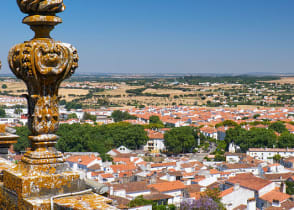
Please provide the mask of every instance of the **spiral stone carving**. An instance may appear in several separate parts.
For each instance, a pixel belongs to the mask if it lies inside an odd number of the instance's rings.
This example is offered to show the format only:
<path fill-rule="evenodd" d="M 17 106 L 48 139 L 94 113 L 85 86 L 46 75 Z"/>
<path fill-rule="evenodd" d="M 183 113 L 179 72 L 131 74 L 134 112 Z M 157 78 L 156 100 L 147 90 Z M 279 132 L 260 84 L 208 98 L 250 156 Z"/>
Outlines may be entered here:
<path fill-rule="evenodd" d="M 19 7 L 23 13 L 34 14 L 46 14 L 63 12 L 65 9 L 65 5 L 63 4 L 63 0 L 17 0 Z"/>

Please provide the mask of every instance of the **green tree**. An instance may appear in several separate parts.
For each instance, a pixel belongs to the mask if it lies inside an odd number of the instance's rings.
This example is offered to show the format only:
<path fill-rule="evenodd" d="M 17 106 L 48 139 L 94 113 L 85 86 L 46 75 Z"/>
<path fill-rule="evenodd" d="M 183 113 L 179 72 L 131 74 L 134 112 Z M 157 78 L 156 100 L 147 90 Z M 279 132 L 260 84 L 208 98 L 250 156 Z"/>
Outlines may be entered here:
<path fill-rule="evenodd" d="M 238 123 L 235 122 L 231 120 L 226 120 L 222 122 L 217 124 L 216 125 L 215 127 L 217 128 L 223 126 L 235 127 L 238 126 Z"/>
<path fill-rule="evenodd" d="M 226 209 L 222 203 L 221 204 L 220 190 L 218 188 L 214 188 L 212 189 L 209 188 L 205 191 L 205 195 L 208 196 L 208 197 L 213 199 L 217 204 L 219 208 L 219 210 L 224 210 Z"/>
<path fill-rule="evenodd" d="M 65 106 L 65 107 L 67 110 L 76 109 L 81 109 L 82 108 L 82 104 L 78 103 L 71 101 L 73 102 L 67 102 Z"/>
<path fill-rule="evenodd" d="M 2 118 L 6 117 L 6 114 L 5 109 L 1 108 L 0 109 L 0 118 Z"/>
<path fill-rule="evenodd" d="M 109 106 L 110 105 L 110 101 L 107 99 L 98 99 L 97 102 L 98 105 L 101 106 Z"/>
<path fill-rule="evenodd" d="M 152 209 L 153 210 L 176 210 L 177 209 L 175 205 L 172 204 L 168 205 L 159 205 L 155 202 L 153 202 Z"/>
<path fill-rule="evenodd" d="M 7 85 L 5 84 L 3 84 L 2 87 L 2 89 L 7 89 Z"/>
<path fill-rule="evenodd" d="M 139 105 L 139 109 L 141 109 L 145 108 L 145 105 L 141 104 Z"/>
<path fill-rule="evenodd" d="M 188 152 L 191 152 L 196 145 L 196 141 L 197 135 L 196 129 L 194 129 L 190 127 L 184 126 L 185 127 L 180 127 L 174 128 L 167 132 L 166 132 L 164 136 L 166 148 L 167 148 L 168 152 L 176 154 Z"/>
<path fill-rule="evenodd" d="M 281 148 L 287 148 L 285 147 L 293 148 L 294 146 L 294 134 L 292 134 L 287 131 L 285 132 L 283 132 L 278 139 L 278 147 Z"/>
<path fill-rule="evenodd" d="M 253 115 L 253 118 L 256 119 L 261 116 L 260 114 L 257 114 Z"/>
<path fill-rule="evenodd" d="M 294 182 L 290 181 L 286 181 L 286 193 L 290 195 L 294 195 Z"/>
<path fill-rule="evenodd" d="M 152 205 L 153 203 L 152 201 L 144 199 L 143 196 L 144 195 L 141 195 L 137 197 L 128 204 L 128 206 L 132 208 L 135 207 L 143 206 L 148 205 Z"/>
<path fill-rule="evenodd" d="M 131 149 L 137 149 L 146 144 L 148 138 L 143 126 L 139 125 L 134 125 L 123 122 L 119 122 L 121 123 L 116 123 L 98 126 L 93 126 L 86 124 L 61 124 L 57 134 L 60 138 L 57 144 L 57 148 L 63 152 L 86 152 L 84 151 L 99 152 L 103 160 L 108 160 L 109 158 L 105 153 L 112 149 L 117 147 L 123 145 Z"/>
<path fill-rule="evenodd" d="M 119 110 L 115 110 L 115 112 L 114 110 L 111 116 L 113 118 L 114 122 L 120 122 L 124 120 L 132 119 L 136 119 L 136 116 L 131 115 L 127 112 L 123 112 Z"/>
<path fill-rule="evenodd" d="M 97 132 L 96 134 L 95 129 L 94 127 L 87 124 L 80 124 L 76 123 L 71 125 L 67 124 L 61 124 L 57 133 L 60 137 L 57 144 L 57 148 L 63 152 L 82 152 L 91 151 L 89 147 L 88 148 L 88 143 L 91 141 L 95 141 L 100 142 L 102 137 Z M 94 152 L 98 152 L 100 151 L 96 151 Z"/>
<path fill-rule="evenodd" d="M 148 124 L 144 125 L 144 128 L 149 129 L 157 129 L 164 128 L 164 125 L 162 124 Z"/>
<path fill-rule="evenodd" d="M 251 128 L 249 132 L 248 133 L 248 146 L 251 147 L 258 147 L 256 148 L 263 147 L 268 147 L 272 148 L 276 143 L 277 137 L 273 131 L 269 129 L 263 128 Z M 248 149 L 247 147 L 246 150 Z"/>
<path fill-rule="evenodd" d="M 88 114 L 90 113 L 85 112 L 83 116 L 83 120 L 91 120 L 95 122 L 96 122 L 96 116 L 94 115 Z"/>
<path fill-rule="evenodd" d="M 252 128 L 248 131 L 238 126 L 238 127 L 227 130 L 225 140 L 228 146 L 230 142 L 235 142 L 235 144 L 239 145 L 242 151 L 245 152 L 250 148 L 255 147 L 269 147 L 271 148 L 276 145 L 277 137 L 274 132 L 274 131 L 270 129 L 260 128 Z"/>
<path fill-rule="evenodd" d="M 273 156 L 273 160 L 277 163 L 278 162 L 282 159 L 281 155 L 277 154 Z"/>
<path fill-rule="evenodd" d="M 217 161 L 226 161 L 226 157 L 224 155 L 216 154 L 214 160 Z"/>
<path fill-rule="evenodd" d="M 16 133 L 19 137 L 17 142 L 18 143 L 14 144 L 14 150 L 17 152 L 25 151 L 25 149 L 31 146 L 28 137 L 30 135 L 30 131 L 29 131 L 28 127 L 24 126 L 22 127 L 16 127 Z"/>
<path fill-rule="evenodd" d="M 60 100 L 59 104 L 62 105 L 66 105 L 66 100 L 62 99 L 64 100 Z"/>
<path fill-rule="evenodd" d="M 231 142 L 233 142 L 238 143 L 245 139 L 247 136 L 247 131 L 239 126 L 236 126 L 238 127 L 228 129 L 226 132 L 225 140 L 228 146 Z"/>
<path fill-rule="evenodd" d="M 14 114 L 21 114 L 22 113 L 22 109 L 20 108 L 15 108 L 14 110 Z"/>
<path fill-rule="evenodd" d="M 68 114 L 67 118 L 70 119 L 78 119 L 77 115 L 75 114 L 77 113 L 70 113 L 72 114 Z"/>
<path fill-rule="evenodd" d="M 163 124 L 159 117 L 160 116 L 153 115 L 149 117 L 149 123 L 152 124 Z"/>
<path fill-rule="evenodd" d="M 271 129 L 279 133 L 282 133 L 288 131 L 286 127 L 283 122 L 280 121 L 272 123 L 269 127 L 269 129 Z"/>
<path fill-rule="evenodd" d="M 145 131 L 143 126 L 139 125 L 133 125 L 129 123 L 123 122 L 118 122 L 120 123 L 116 123 L 105 125 L 99 126 L 99 132 L 103 135 L 107 142 L 113 142 L 112 148 L 114 147 L 118 147 L 122 145 L 123 145 L 133 150 L 138 149 L 143 145 L 145 145 L 148 139 L 146 131 Z"/>

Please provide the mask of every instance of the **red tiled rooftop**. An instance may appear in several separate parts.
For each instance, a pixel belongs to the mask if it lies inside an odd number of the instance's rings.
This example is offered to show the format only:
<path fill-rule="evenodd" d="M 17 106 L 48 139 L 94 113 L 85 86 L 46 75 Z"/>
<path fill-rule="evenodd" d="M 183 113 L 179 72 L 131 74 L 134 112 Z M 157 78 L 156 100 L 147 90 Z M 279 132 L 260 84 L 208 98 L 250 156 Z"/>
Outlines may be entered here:
<path fill-rule="evenodd" d="M 242 174 L 239 174 L 234 177 L 231 178 L 226 181 L 233 184 L 240 184 L 240 186 L 250 189 L 258 191 L 268 185 L 272 183 L 271 181 L 263 179 L 256 177 L 252 174 L 246 173 Z"/>
<path fill-rule="evenodd" d="M 165 182 L 154 184 L 148 185 L 148 188 L 152 188 L 159 192 L 165 192 L 184 189 L 187 187 L 180 181 L 173 181 L 171 182 Z"/>
<path fill-rule="evenodd" d="M 271 203 L 275 200 L 279 200 L 277 201 L 282 202 L 289 199 L 291 196 L 287 194 L 274 190 L 272 191 L 271 191 L 267 193 L 260 197 L 263 200 L 265 200 Z"/>
<path fill-rule="evenodd" d="M 176 166 L 176 162 L 169 162 L 165 163 L 157 163 L 151 164 L 151 168 L 162 167 L 172 166 Z"/>

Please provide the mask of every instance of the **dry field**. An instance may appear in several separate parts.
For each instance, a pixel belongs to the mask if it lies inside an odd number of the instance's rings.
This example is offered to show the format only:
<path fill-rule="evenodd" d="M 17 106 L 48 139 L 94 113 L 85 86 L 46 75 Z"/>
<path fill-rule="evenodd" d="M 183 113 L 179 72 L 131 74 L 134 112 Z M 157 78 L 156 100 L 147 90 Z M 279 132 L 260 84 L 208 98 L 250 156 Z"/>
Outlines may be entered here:
<path fill-rule="evenodd" d="M 82 96 L 87 95 L 89 91 L 86 89 L 70 89 L 60 88 L 59 93 L 60 96 L 67 101 L 70 101 L 76 98 L 78 98 L 78 96 Z M 73 94 L 76 96 L 71 96 L 69 95 Z"/>
<path fill-rule="evenodd" d="M 14 94 L 20 95 L 24 93 L 24 92 L 18 94 L 17 91 L 20 90 L 26 90 L 26 87 L 24 83 L 23 82 L 19 82 L 5 81 L 0 81 L 0 91 L 12 91 L 13 95 Z M 6 84 L 7 86 L 7 88 L 5 89 L 2 88 L 2 84 L 3 85 Z"/>
<path fill-rule="evenodd" d="M 124 83 L 89 83 L 94 86 L 113 85 L 119 88 L 115 90 L 106 90 L 102 92 L 98 92 L 93 95 L 98 96 L 83 102 L 81 103 L 88 104 L 96 104 L 99 95 L 111 102 L 125 107 L 136 104 L 140 105 L 141 104 L 149 106 L 158 106 L 165 107 L 163 106 L 182 105 L 194 105 L 196 101 L 200 105 L 211 99 L 207 97 L 205 100 L 201 100 L 199 97 L 193 96 L 188 97 L 187 95 L 192 94 L 198 94 L 200 93 L 204 95 L 208 93 L 218 95 L 218 88 L 229 89 L 233 87 L 230 85 L 223 85 L 211 87 L 205 87 L 193 85 L 185 86 L 180 86 L 183 88 L 190 88 L 191 90 L 195 90 L 199 89 L 204 90 L 210 90 L 210 92 L 188 91 L 185 92 L 181 90 L 169 89 L 154 89 L 150 88 L 145 90 L 143 93 L 158 94 L 170 94 L 169 98 L 165 97 L 145 96 L 135 96 L 131 94 L 130 95 L 125 91 L 132 89 L 144 88 L 144 86 L 130 86 Z M 21 95 L 26 93 L 26 88 L 23 82 L 17 81 L 0 81 L 0 91 L 11 91 L 8 93 L 15 95 Z M 69 82 L 65 82 L 64 86 L 59 90 L 59 94 L 64 100 L 71 101 L 85 95 L 89 93 L 89 89 L 74 89 L 62 88 Z M 7 89 L 2 89 L 3 84 L 7 85 Z M 187 97 L 178 97 L 185 95 Z M 71 85 L 75 85 L 75 83 L 71 83 Z M 173 96 L 178 96 L 176 98 Z M 294 83 L 294 77 L 293 80 Z"/>
<path fill-rule="evenodd" d="M 277 80 L 268 81 L 264 81 L 262 82 L 271 83 L 275 83 L 286 84 L 284 83 L 294 84 L 294 77 L 282 77 L 281 79 Z"/>
<path fill-rule="evenodd" d="M 184 94 L 186 93 L 180 90 L 166 89 L 154 89 L 148 88 L 150 89 L 146 89 L 143 93 L 159 94 L 169 94 L 173 96 L 173 95 L 177 95 Z"/>
<path fill-rule="evenodd" d="M 27 89 L 24 83 L 23 82 L 13 81 L 0 81 L 0 91 L 2 92 L 7 91 L 11 91 L 8 93 L 19 96 L 23 94 L 27 93 Z M 60 96 L 65 99 L 69 101 L 70 101 L 76 98 L 76 97 L 69 96 L 70 94 L 74 94 L 78 96 L 86 95 L 88 92 L 88 90 L 84 89 L 70 89 L 60 88 L 59 93 Z M 7 88 L 3 89 L 2 86 L 3 84 L 7 85 Z"/>

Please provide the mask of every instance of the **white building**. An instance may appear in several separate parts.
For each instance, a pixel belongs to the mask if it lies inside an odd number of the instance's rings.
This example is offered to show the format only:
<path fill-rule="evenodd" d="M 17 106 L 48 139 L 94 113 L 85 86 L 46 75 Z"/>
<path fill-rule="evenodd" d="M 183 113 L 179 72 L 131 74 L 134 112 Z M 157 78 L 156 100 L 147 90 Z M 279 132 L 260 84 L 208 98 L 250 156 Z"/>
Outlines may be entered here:
<path fill-rule="evenodd" d="M 294 149 L 292 148 L 249 148 L 249 149 L 246 154 L 254 158 L 272 163 L 273 163 L 273 158 L 275 155 L 279 155 L 284 158 L 287 158 L 291 156 L 294 156 Z"/>
<path fill-rule="evenodd" d="M 107 154 L 111 156 L 116 156 L 120 154 L 128 154 L 132 153 L 132 150 L 131 150 L 124 146 L 121 146 L 115 149 L 113 149 L 106 153 Z"/>
<path fill-rule="evenodd" d="M 164 151 L 165 149 L 164 139 L 164 135 L 163 133 L 147 129 L 147 134 L 149 138 L 149 139 L 144 147 L 144 151 L 147 151 L 155 153 L 160 153 L 160 151 Z"/>
<path fill-rule="evenodd" d="M 250 190 L 240 186 L 239 184 L 235 184 L 234 186 L 225 190 L 221 192 L 220 197 L 221 197 L 221 201 L 225 206 L 227 210 L 231 210 L 241 205 L 247 205 L 248 200 L 254 198 L 255 196 L 254 191 L 252 190 Z"/>

